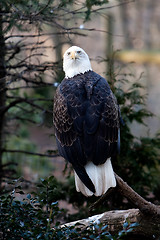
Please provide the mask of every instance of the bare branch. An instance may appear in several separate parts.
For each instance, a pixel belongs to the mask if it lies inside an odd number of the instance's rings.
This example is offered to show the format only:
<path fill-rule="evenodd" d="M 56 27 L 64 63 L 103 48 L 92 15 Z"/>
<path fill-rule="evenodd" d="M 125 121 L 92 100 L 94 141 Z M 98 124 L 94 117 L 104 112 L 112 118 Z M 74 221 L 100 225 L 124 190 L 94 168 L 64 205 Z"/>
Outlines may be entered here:
<path fill-rule="evenodd" d="M 34 102 L 26 98 L 19 98 L 21 97 L 18 98 L 10 103 L 8 106 L 3 106 L 5 107 L 1 108 L 0 112 L 1 110 L 1 115 L 3 116 L 9 109 L 15 106 L 20 103 L 24 102 L 27 103 L 32 106 L 43 111 L 50 113 L 52 113 L 52 111 L 44 109 L 44 108 L 34 103 L 32 103 Z"/>
<path fill-rule="evenodd" d="M 2 169 L 11 165 L 16 165 L 17 167 L 18 163 L 13 162 L 9 162 L 5 164 L 2 164 L 1 168 L 2 166 Z"/>
<path fill-rule="evenodd" d="M 36 153 L 32 152 L 23 150 L 16 150 L 4 149 L 1 151 L 5 152 L 14 153 L 18 153 L 31 155 L 43 157 L 55 158 L 61 156 L 58 154 L 53 154 L 55 155 L 49 154 Z"/>
<path fill-rule="evenodd" d="M 107 199 L 108 195 L 114 190 L 114 191 L 118 191 L 122 196 L 127 198 L 135 207 L 139 208 L 139 209 L 143 214 L 160 217 L 160 206 L 157 206 L 147 201 L 143 198 L 137 193 L 125 182 L 116 174 L 115 173 L 117 184 L 116 188 L 107 192 L 97 201 L 92 205 L 91 204 L 90 210 L 94 209 L 95 208 Z"/>
<path fill-rule="evenodd" d="M 10 35 L 5 38 L 5 40 L 7 40 L 11 38 L 34 38 L 44 36 L 48 36 L 59 35 L 63 35 L 67 34 L 74 35 L 84 36 L 84 37 L 88 35 L 78 32 L 69 31 L 69 28 L 67 32 L 62 32 L 48 33 L 34 34 L 22 35 L 18 34 L 14 35 Z"/>
<path fill-rule="evenodd" d="M 21 117 L 17 116 L 10 118 L 8 118 L 6 119 L 10 121 L 15 120 L 20 120 L 24 122 L 25 121 L 35 124 L 37 124 L 37 122 L 31 119 Z"/>
<path fill-rule="evenodd" d="M 40 77 L 40 76 L 33 75 L 35 76 L 33 77 L 29 77 L 31 76 L 27 77 L 25 76 L 25 72 L 28 70 L 23 70 L 22 74 L 21 72 L 19 73 L 8 73 L 8 77 L 11 78 L 7 81 L 7 85 L 8 85 L 16 81 L 21 81 L 21 80 L 28 84 L 28 83 L 35 84 L 41 86 L 39 85 L 48 86 L 53 86 L 53 84 L 48 82 L 44 82 Z M 32 87 L 32 86 L 27 85 L 27 86 L 25 85 L 24 87 Z M 38 70 L 34 70 L 38 72 L 39 71 L 41 70 L 36 69 Z M 46 70 L 44 66 L 43 72 L 44 71 Z M 35 80 L 35 78 L 38 78 L 38 80 Z M 18 88 L 20 88 L 23 87 L 22 85 L 21 87 Z M 12 89 L 8 89 L 6 90 L 10 90 Z M 51 76 L 50 76 L 51 78 L 53 77 Z M 47 74 L 46 75 L 47 77 Z"/>
<path fill-rule="evenodd" d="M 51 2 L 51 0 L 48 0 L 48 1 L 45 6 L 36 13 L 37 14 L 35 14 L 31 16 L 36 16 L 43 12 L 49 5 Z"/>
<path fill-rule="evenodd" d="M 103 195 L 95 202 L 89 207 L 89 211 L 91 212 L 99 206 L 101 206 L 104 201 L 106 201 L 106 200 L 110 194 L 112 194 L 115 190 L 115 188 L 111 188 Z"/>
<path fill-rule="evenodd" d="M 120 194 L 128 199 L 134 206 L 138 207 L 140 211 L 144 214 L 158 216 L 160 217 L 160 207 L 153 204 L 147 201 L 143 198 L 137 193 L 125 182 L 116 174 L 115 174 L 117 182 L 118 187 L 117 189 Z"/>
<path fill-rule="evenodd" d="M 39 86 L 37 82 L 37 85 L 38 86 L 30 86 L 30 85 L 18 87 L 12 88 L 7 88 L 4 90 L 9 90 L 13 91 L 14 90 L 25 89 L 30 88 L 35 89 L 48 86 L 53 86 L 53 84 L 48 84 L 50 83 L 46 84 L 40 83 Z M 0 92 L 2 91 L 1 89 Z"/>
<path fill-rule="evenodd" d="M 31 98 L 28 100 L 33 101 L 53 101 L 53 99 L 49 98 L 33 98 L 35 99 Z M 19 97 L 15 96 L 7 96 L 7 98 L 12 99 L 19 99 Z"/>

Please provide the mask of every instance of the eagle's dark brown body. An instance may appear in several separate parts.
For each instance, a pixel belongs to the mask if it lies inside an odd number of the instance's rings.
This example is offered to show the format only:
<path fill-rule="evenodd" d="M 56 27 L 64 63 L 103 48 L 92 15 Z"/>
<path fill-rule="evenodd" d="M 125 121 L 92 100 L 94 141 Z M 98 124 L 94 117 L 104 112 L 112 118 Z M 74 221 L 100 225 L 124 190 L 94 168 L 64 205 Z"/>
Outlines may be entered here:
<path fill-rule="evenodd" d="M 117 147 L 119 123 L 119 110 L 116 99 L 113 94 L 106 80 L 99 75 L 92 71 L 85 72 L 87 73 L 77 75 L 72 78 L 65 78 L 57 89 L 54 101 L 54 121 L 56 138 L 60 155 L 62 156 L 72 164 L 74 169 L 81 180 L 92 192 L 95 192 L 95 187 L 91 180 L 88 176 L 84 167 L 89 161 L 93 162 L 96 166 L 105 163 L 106 160 L 114 155 L 117 151 Z"/>

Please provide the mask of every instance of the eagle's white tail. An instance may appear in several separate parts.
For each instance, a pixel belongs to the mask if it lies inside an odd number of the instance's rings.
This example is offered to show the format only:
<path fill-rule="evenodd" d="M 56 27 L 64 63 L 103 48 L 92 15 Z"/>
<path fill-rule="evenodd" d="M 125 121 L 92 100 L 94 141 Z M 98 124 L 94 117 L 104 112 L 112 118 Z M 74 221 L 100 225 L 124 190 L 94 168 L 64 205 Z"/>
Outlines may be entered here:
<path fill-rule="evenodd" d="M 115 187 L 116 185 L 115 175 L 114 174 L 110 158 L 103 164 L 97 166 L 92 163 L 93 162 L 88 162 L 85 168 L 88 175 L 92 181 L 95 187 L 96 192 L 94 194 L 96 196 L 100 196 L 104 194 L 110 187 Z M 76 173 L 75 171 L 75 181 L 76 189 L 78 192 L 82 192 L 85 196 L 92 196 L 93 194 L 94 193 L 90 191 L 82 182 Z"/>

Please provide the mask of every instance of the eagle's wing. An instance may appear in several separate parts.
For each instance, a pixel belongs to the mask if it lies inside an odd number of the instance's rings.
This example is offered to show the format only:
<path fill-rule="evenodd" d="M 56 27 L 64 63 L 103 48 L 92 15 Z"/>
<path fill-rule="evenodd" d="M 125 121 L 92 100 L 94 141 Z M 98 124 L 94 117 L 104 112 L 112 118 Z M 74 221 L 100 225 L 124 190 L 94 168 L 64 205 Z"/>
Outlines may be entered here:
<path fill-rule="evenodd" d="M 74 122 L 78 117 L 79 116 L 80 118 L 79 111 L 76 110 L 78 106 L 82 105 L 79 101 L 77 96 L 75 95 L 76 89 L 75 89 L 74 93 L 70 88 L 70 91 L 67 91 L 67 83 L 65 87 L 64 85 L 66 96 L 64 96 L 60 89 L 60 87 L 58 87 L 54 100 L 54 120 L 55 132 L 57 143 L 58 149 L 61 156 L 62 156 L 71 163 L 72 163 L 74 169 L 81 180 L 92 192 L 95 192 L 95 188 L 91 180 L 87 174 L 85 169 L 84 166 L 87 162 L 86 156 L 85 156 L 80 139 L 78 132 L 80 132 L 80 127 L 79 125 L 78 129 L 74 126 Z M 67 102 L 73 103 L 71 104 L 74 108 L 74 109 L 71 114 L 69 110 L 70 108 L 68 107 L 69 103 Z M 79 122 L 82 122 L 82 118 L 81 121 Z M 67 97 L 68 101 L 66 99 Z"/>
<path fill-rule="evenodd" d="M 118 130 L 119 128 L 119 109 L 117 103 L 117 101 L 105 79 L 101 78 L 98 82 L 94 88 L 94 91 L 92 97 L 90 107 L 94 110 L 90 110 L 91 114 L 88 114 L 90 115 L 86 117 L 87 126 L 89 125 L 90 119 L 91 118 L 95 119 L 94 120 L 94 125 L 90 126 L 86 128 L 88 134 L 86 134 L 86 142 L 85 140 L 86 152 L 88 148 L 88 152 L 89 150 L 89 146 L 87 138 L 90 138 L 90 142 L 92 146 L 92 154 L 91 151 L 88 153 L 93 155 L 91 156 L 92 160 L 96 165 L 101 164 L 105 162 L 107 158 L 111 157 L 117 153 Z M 92 134 L 92 138 L 90 137 Z M 95 126 L 95 128 L 92 127 Z"/>
<path fill-rule="evenodd" d="M 119 109 L 117 101 L 108 84 L 106 80 L 96 73 L 92 72 L 89 77 L 89 81 L 87 82 L 85 86 L 88 98 L 87 103 L 85 106 L 86 110 L 85 115 L 83 122 L 83 148 L 88 160 L 92 161 L 96 165 L 103 164 L 107 159 L 107 158 L 111 157 L 117 153 L 117 147 L 119 124 Z"/>
<path fill-rule="evenodd" d="M 56 136 L 62 146 L 71 146 L 76 139 L 77 135 L 74 129 L 73 128 L 73 120 L 69 114 L 68 112 L 67 103 L 65 98 L 62 93 L 61 95 L 60 88 L 58 88 L 55 95 L 54 102 L 54 123 Z"/>

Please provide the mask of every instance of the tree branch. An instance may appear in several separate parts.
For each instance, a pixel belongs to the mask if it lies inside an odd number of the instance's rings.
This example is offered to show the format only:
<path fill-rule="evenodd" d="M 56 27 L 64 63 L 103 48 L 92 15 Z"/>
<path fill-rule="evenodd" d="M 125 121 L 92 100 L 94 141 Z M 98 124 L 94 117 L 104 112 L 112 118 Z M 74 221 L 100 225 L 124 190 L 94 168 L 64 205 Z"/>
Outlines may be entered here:
<path fill-rule="evenodd" d="M 160 206 L 157 206 L 147 201 L 143 198 L 137 193 L 125 182 L 116 174 L 115 175 L 117 183 L 117 184 L 116 188 L 112 188 L 108 191 L 99 199 L 94 204 L 90 206 L 90 211 L 92 210 L 104 202 L 107 198 L 109 194 L 113 191 L 118 191 L 122 196 L 127 198 L 131 203 L 141 211 L 141 213 L 148 215 L 160 217 Z"/>
<path fill-rule="evenodd" d="M 23 102 L 27 103 L 36 108 L 47 112 L 50 113 L 52 113 L 52 111 L 44 109 L 44 108 L 34 103 L 32 103 L 34 102 L 26 98 L 19 98 L 15 100 L 10 103 L 9 105 L 2 108 L 0 110 L 2 116 L 11 108 L 18 104 Z"/>
<path fill-rule="evenodd" d="M 11 118 L 6 118 L 10 121 L 15 120 L 15 119 L 18 120 L 25 122 L 25 121 L 28 122 L 35 124 L 37 124 L 37 122 L 31 119 L 27 118 L 19 117 L 20 116 L 16 116 Z"/>
<path fill-rule="evenodd" d="M 143 198 L 137 193 L 125 182 L 116 174 L 115 174 L 117 182 L 117 189 L 120 194 L 125 197 L 135 206 L 144 214 L 154 216 L 160 217 L 160 206 L 155 205 L 150 202 L 147 201 Z"/>
<path fill-rule="evenodd" d="M 33 101 L 49 101 L 49 102 L 54 100 L 51 98 L 31 98 L 28 100 Z M 19 97 L 15 96 L 9 96 L 8 94 L 7 98 L 10 99 L 19 99 Z"/>
<path fill-rule="evenodd" d="M 57 32 L 49 33 L 33 34 L 24 35 L 20 34 L 10 35 L 6 37 L 5 36 L 5 40 L 7 40 L 11 38 L 18 38 L 16 37 L 23 38 L 35 38 L 43 36 L 48 36 L 59 35 L 63 35 L 68 34 L 75 35 L 84 36 L 84 37 L 88 35 L 82 33 L 71 31 L 66 32 L 68 33 L 64 32 Z"/>
<path fill-rule="evenodd" d="M 59 154 L 53 154 L 55 155 L 50 154 L 46 154 L 36 153 L 28 151 L 22 150 L 16 150 L 6 149 L 2 149 L 2 152 L 19 153 L 20 153 L 32 155 L 43 157 L 47 157 L 54 158 L 59 157 Z"/>
<path fill-rule="evenodd" d="M 42 8 L 36 13 L 32 15 L 32 17 L 35 16 L 37 16 L 47 8 L 51 2 L 51 0 L 47 0 L 49 1 L 45 4 L 47 5 L 42 6 L 44 7 Z"/>

